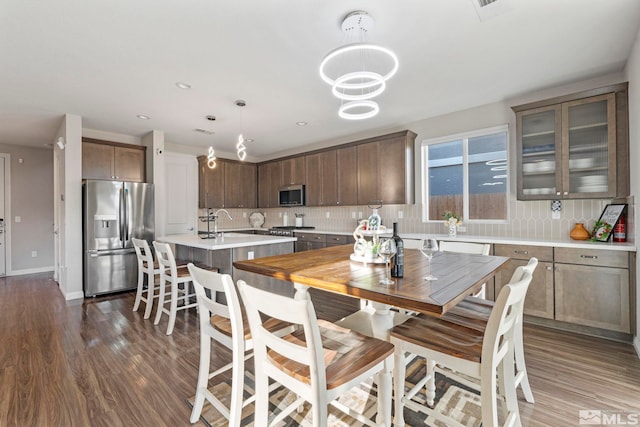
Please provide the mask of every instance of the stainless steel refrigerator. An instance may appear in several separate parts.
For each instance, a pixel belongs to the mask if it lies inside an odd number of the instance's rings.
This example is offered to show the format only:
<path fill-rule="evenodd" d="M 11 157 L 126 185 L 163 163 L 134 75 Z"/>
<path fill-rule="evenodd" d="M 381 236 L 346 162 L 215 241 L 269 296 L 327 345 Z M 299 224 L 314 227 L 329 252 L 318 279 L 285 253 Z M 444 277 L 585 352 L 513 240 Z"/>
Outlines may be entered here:
<path fill-rule="evenodd" d="M 84 270 L 83 284 L 85 296 L 92 296 L 132 289 L 137 286 L 137 259 L 131 238 L 146 239 L 150 244 L 154 239 L 153 185 L 144 183 L 90 180 L 84 180 L 83 185 L 83 210 Z"/>

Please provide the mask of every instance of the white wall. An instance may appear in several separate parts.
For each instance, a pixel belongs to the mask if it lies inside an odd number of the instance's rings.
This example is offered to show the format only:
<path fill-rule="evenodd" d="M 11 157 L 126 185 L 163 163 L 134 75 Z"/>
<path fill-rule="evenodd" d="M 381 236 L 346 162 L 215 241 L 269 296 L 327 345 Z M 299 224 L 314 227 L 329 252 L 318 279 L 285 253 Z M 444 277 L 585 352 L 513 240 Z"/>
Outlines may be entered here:
<path fill-rule="evenodd" d="M 637 195 L 640 190 L 640 172 L 638 166 L 640 163 L 640 149 L 639 145 L 640 139 L 640 39 L 640 32 L 639 32 L 629 57 L 625 71 L 629 84 L 629 107 L 630 127 L 629 131 L 630 141 L 630 161 L 632 166 L 630 171 L 631 191 L 632 195 Z M 638 283 L 640 283 L 640 268 L 636 264 L 636 334 L 634 340 L 634 345 L 639 356 L 640 356 L 640 292 L 638 292 Z M 639 224 L 638 209 L 634 209 L 635 219 L 634 223 Z"/>
<path fill-rule="evenodd" d="M 62 292 L 66 300 L 84 298 L 83 285 L 82 214 L 82 121 L 79 115 L 66 114 L 53 142 L 59 137 L 65 138 L 66 144 L 58 169 L 60 186 L 60 192 L 54 203 L 61 215 L 59 219 L 60 251 L 60 265 L 58 281 Z"/>

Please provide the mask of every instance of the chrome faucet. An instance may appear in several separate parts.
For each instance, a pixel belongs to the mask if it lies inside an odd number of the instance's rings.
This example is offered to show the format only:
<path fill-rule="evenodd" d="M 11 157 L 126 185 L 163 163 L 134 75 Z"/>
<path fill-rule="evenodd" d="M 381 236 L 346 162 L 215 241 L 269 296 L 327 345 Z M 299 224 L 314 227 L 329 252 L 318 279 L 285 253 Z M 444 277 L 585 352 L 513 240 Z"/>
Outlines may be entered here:
<path fill-rule="evenodd" d="M 234 220 L 226 209 L 219 209 L 217 210 L 211 214 L 212 219 L 214 223 L 214 234 L 216 237 L 218 232 L 217 229 L 217 224 L 218 214 L 219 212 L 223 212 L 227 215 L 230 220 Z"/>

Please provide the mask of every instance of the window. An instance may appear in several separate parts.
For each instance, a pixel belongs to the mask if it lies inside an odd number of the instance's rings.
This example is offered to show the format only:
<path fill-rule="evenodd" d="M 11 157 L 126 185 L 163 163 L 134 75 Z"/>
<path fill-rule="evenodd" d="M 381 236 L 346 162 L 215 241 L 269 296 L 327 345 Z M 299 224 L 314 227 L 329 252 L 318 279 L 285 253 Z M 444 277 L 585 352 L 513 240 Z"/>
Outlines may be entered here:
<path fill-rule="evenodd" d="M 462 215 L 465 222 L 505 222 L 507 217 L 508 183 L 508 129 L 507 125 L 429 140 L 422 142 L 423 202 L 423 221 L 441 221 L 445 212 L 450 211 Z"/>

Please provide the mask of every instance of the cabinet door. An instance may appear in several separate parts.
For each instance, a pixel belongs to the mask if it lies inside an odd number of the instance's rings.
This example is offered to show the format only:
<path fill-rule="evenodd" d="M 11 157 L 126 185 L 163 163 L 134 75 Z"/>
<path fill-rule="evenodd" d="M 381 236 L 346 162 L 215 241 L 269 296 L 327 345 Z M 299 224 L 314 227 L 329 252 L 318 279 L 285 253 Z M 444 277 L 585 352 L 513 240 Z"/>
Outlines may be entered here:
<path fill-rule="evenodd" d="M 357 191 L 358 193 L 357 178 L 357 154 L 355 145 L 350 147 L 342 148 L 336 150 L 336 155 L 337 181 L 336 185 L 337 191 L 337 200 L 336 204 L 346 206 L 358 204 Z"/>
<path fill-rule="evenodd" d="M 603 95 L 569 102 L 562 104 L 562 112 L 563 144 L 566 149 L 563 156 L 562 168 L 566 172 L 563 177 L 563 194 L 564 198 L 607 197 L 616 197 L 616 119 L 615 94 L 611 93 Z"/>
<path fill-rule="evenodd" d="M 554 285 L 553 262 L 539 262 L 528 289 L 525 300 L 524 314 L 550 319 L 554 319 Z M 523 260 L 511 259 L 506 267 L 496 274 L 495 283 L 495 296 L 497 296 L 502 288 L 509 282 L 514 272 L 517 267 L 527 265 L 528 260 Z"/>
<path fill-rule="evenodd" d="M 323 181 L 321 158 L 320 154 L 314 154 L 305 156 L 306 168 L 306 176 L 305 181 L 306 185 L 305 194 L 307 206 L 320 206 L 322 203 L 322 179 Z"/>
<path fill-rule="evenodd" d="M 270 172 L 271 168 L 270 163 L 265 163 L 257 166 L 258 181 L 257 185 L 258 189 L 258 208 L 271 208 L 271 197 L 270 193 L 271 189 L 270 180 Z"/>
<path fill-rule="evenodd" d="M 224 206 L 228 208 L 254 208 L 256 205 L 256 166 L 251 164 L 247 164 L 236 162 L 226 162 L 225 167 L 224 192 L 225 196 L 224 201 Z"/>
<path fill-rule="evenodd" d="M 556 263 L 555 274 L 555 288 L 556 320 L 564 321 L 572 323 L 626 333 L 630 333 L 629 270 L 618 268 L 565 264 Z"/>
<path fill-rule="evenodd" d="M 126 181 L 143 182 L 145 181 L 145 154 L 146 152 L 144 148 L 132 148 L 116 146 L 114 150 L 115 179 Z"/>
<path fill-rule="evenodd" d="M 378 185 L 378 143 L 362 144 L 357 146 L 357 205 L 366 205 L 375 200 L 379 200 Z"/>
<path fill-rule="evenodd" d="M 199 163 L 199 208 L 219 208 L 224 207 L 225 201 L 224 187 L 225 185 L 224 177 L 226 164 L 218 158 L 215 168 L 211 169 L 207 166 L 207 161 L 205 156 L 198 157 Z"/>
<path fill-rule="evenodd" d="M 402 204 L 406 202 L 406 196 L 407 176 L 412 173 L 412 169 L 408 171 L 406 148 L 406 136 L 399 136 L 390 140 L 386 140 L 376 143 L 378 151 L 378 199 L 382 200 L 384 204 Z M 409 167 L 413 168 L 413 164 Z"/>
<path fill-rule="evenodd" d="M 115 179 L 114 152 L 114 147 L 110 145 L 86 142 L 83 142 L 82 146 L 83 164 L 82 162 L 83 179 L 96 179 L 111 180 Z"/>
<path fill-rule="evenodd" d="M 282 179 L 280 185 L 282 186 L 296 184 L 304 184 L 305 176 L 305 160 L 304 156 L 294 157 L 295 158 L 286 159 L 281 161 L 282 167 Z"/>
<path fill-rule="evenodd" d="M 561 143 L 561 109 L 558 104 L 517 113 L 517 143 L 518 199 L 523 200 L 548 199 L 552 196 L 556 197 L 561 196 L 562 186 L 561 166 L 562 162 Z"/>

